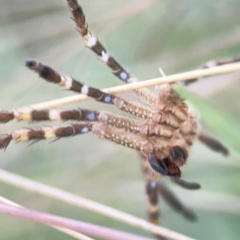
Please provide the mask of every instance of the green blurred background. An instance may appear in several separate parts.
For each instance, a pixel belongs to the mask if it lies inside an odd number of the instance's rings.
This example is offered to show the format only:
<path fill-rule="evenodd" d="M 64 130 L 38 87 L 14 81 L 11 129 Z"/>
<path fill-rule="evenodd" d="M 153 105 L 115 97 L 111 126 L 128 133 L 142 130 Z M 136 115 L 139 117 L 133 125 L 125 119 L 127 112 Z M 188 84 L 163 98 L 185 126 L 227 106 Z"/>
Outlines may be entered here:
<path fill-rule="evenodd" d="M 240 0 L 203 0 L 199 1 L 185 0 L 140 0 L 113 0 L 89 1 L 80 1 L 86 14 L 90 28 L 102 41 L 109 51 L 132 73 L 142 79 L 159 77 L 158 67 L 162 68 L 166 75 L 194 69 L 209 60 L 240 55 Z M 171 183 L 168 179 L 164 180 L 185 203 L 195 209 L 199 217 L 197 222 L 190 223 L 169 208 L 165 203 L 161 201 L 161 222 L 163 226 L 198 239 L 211 240 L 240 239 L 240 135 L 240 104 L 239 100 L 240 72 L 203 80 L 182 91 L 183 97 L 190 100 L 200 114 L 204 131 L 222 140 L 231 150 L 231 155 L 227 158 L 212 152 L 201 144 L 197 142 L 194 146 L 188 162 L 182 170 L 184 179 L 199 182 L 202 186 L 201 190 L 194 192 L 181 189 Z M 121 84 L 99 60 L 96 56 L 83 46 L 83 42 L 74 28 L 66 2 L 54 0 L 0 0 L 0 83 L 1 109 L 15 109 L 19 107 L 71 95 L 71 93 L 42 81 L 33 73 L 24 67 L 24 60 L 31 58 L 36 59 L 91 85 L 103 88 Z M 73 138 L 63 139 L 53 143 L 42 141 L 31 146 L 27 144 L 11 144 L 5 152 L 0 152 L 0 167 L 11 172 L 51 185 L 102 203 L 142 218 L 147 218 L 145 190 L 138 157 L 135 151 L 101 140 L 90 134 Z M 1 183 L 0 194 L 29 208 L 134 232 L 141 235 L 152 236 L 140 230 L 87 211 Z M 68 239 L 71 238 L 48 227 L 7 216 L 0 216 L 0 238 L 9 240 L 22 239 Z M 81 107 L 95 109 L 105 109 L 117 112 L 114 108 L 98 104 L 91 100 L 66 107 Z M 20 127 L 30 127 L 27 123 L 13 123 L 1 125 L 0 133 L 5 133 Z M 120 94 L 131 99 L 137 99 L 133 94 Z M 49 123 L 40 123 L 36 126 L 45 126 Z"/>

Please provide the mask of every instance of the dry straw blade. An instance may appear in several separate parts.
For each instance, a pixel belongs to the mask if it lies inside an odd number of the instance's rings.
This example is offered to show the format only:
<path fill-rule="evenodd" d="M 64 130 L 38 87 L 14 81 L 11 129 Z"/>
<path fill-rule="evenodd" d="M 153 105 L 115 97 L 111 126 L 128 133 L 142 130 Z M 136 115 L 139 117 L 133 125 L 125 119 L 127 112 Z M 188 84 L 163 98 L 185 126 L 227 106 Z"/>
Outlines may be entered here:
<path fill-rule="evenodd" d="M 58 227 L 53 225 L 47 224 L 47 225 L 52 227 L 53 228 L 58 230 L 76 239 L 81 240 L 94 240 L 94 239 L 87 236 L 78 232 L 65 228 L 61 227 Z M 18 208 L 22 208 L 24 207 L 8 199 L 1 196 L 0 197 L 0 203 L 6 204 L 6 205 Z"/>
<path fill-rule="evenodd" d="M 43 195 L 47 196 L 51 198 L 59 200 L 74 206 L 86 209 L 104 215 L 108 217 L 142 229 L 155 234 L 160 235 L 169 239 L 176 240 L 194 240 L 194 239 L 181 234 L 162 227 L 151 224 L 144 220 L 123 212 L 93 201 L 84 198 L 56 188 L 39 183 L 34 181 L 0 169 L 0 181 L 1 181 L 14 186 Z"/>

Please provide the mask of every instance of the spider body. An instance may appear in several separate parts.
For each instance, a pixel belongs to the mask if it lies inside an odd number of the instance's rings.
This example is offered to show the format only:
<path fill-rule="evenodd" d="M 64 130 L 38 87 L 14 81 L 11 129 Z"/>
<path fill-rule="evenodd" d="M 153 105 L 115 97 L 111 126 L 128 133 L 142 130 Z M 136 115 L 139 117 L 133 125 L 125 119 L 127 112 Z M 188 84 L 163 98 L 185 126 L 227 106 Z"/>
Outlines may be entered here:
<path fill-rule="evenodd" d="M 80 126 L 72 125 L 66 128 L 45 128 L 38 130 L 27 130 L 29 129 L 15 131 L 11 134 L 1 139 L 1 148 L 6 147 L 12 139 L 18 141 L 26 141 L 44 138 L 54 138 L 70 136 L 91 131 L 98 136 L 128 147 L 133 148 L 146 154 L 149 160 L 149 166 L 152 170 L 153 174 L 158 178 L 160 174 L 180 177 L 181 173 L 179 169 L 185 162 L 188 156 L 189 149 L 196 137 L 197 133 L 197 120 L 188 110 L 187 106 L 171 88 L 168 84 L 162 86 L 159 90 L 159 95 L 157 103 L 153 110 L 147 108 L 127 101 L 114 95 L 105 93 L 98 89 L 86 85 L 75 80 L 68 76 L 62 76 L 49 67 L 31 60 L 26 63 L 29 68 L 38 72 L 41 77 L 50 82 L 64 86 L 68 89 L 73 91 L 82 93 L 92 97 L 101 102 L 114 105 L 120 109 L 131 114 L 146 119 L 143 121 L 139 121 L 105 112 L 100 112 L 82 109 L 66 111 L 52 110 L 44 110 L 40 111 L 32 110 L 25 112 L 13 111 L 15 112 L 2 112 L 0 115 L 1 122 L 6 122 L 14 118 L 20 121 L 67 120 L 76 120 L 94 122 L 98 123 L 93 123 L 81 124 Z"/>
<path fill-rule="evenodd" d="M 62 75 L 51 68 L 39 62 L 30 60 L 25 63 L 28 68 L 38 73 L 40 77 L 48 82 L 62 86 L 71 91 L 84 94 L 96 100 L 105 104 L 109 104 L 139 119 L 121 116 L 103 111 L 99 111 L 79 108 L 66 110 L 53 109 L 47 110 L 38 110 L 30 109 L 23 111 L 0 112 L 0 122 L 5 123 L 11 120 L 15 119 L 19 121 L 62 121 L 72 120 L 77 122 L 63 126 L 46 127 L 39 129 L 21 129 L 5 135 L 0 135 L 0 148 L 6 148 L 11 141 L 23 142 L 32 140 L 36 141 L 50 138 L 55 139 L 83 134 L 91 132 L 99 137 L 139 151 L 141 160 L 142 167 L 146 181 L 146 187 L 149 203 L 149 218 L 152 223 L 158 224 L 158 210 L 157 206 L 158 198 L 158 192 L 164 195 L 166 200 L 188 219 L 195 219 L 195 214 L 189 209 L 182 204 L 167 190 L 158 183 L 159 178 L 164 175 L 172 177 L 174 182 L 188 189 L 196 189 L 201 188 L 199 184 L 186 182 L 180 178 L 181 174 L 180 167 L 184 165 L 189 155 L 190 149 L 197 137 L 209 147 L 226 155 L 228 151 L 221 143 L 200 133 L 197 118 L 192 114 L 187 105 L 172 88 L 170 84 L 165 84 L 159 87 L 157 95 L 147 89 L 136 89 L 134 90 L 138 97 L 147 104 L 141 104 L 129 101 L 113 94 L 103 92 L 99 89 L 92 87 L 80 82 L 69 76 Z M 76 0 L 67 0 L 78 30 L 82 37 L 87 47 L 91 49 L 112 71 L 115 76 L 125 83 L 130 84 L 139 80 L 125 70 L 107 51 L 97 38 L 89 31 L 82 8 L 78 4 Z"/>
<path fill-rule="evenodd" d="M 156 177 L 160 174 L 180 177 L 181 173 L 179 167 L 183 165 L 187 159 L 189 148 L 192 145 L 197 133 L 197 122 L 194 116 L 189 113 L 187 105 L 183 102 L 171 87 L 170 85 L 166 84 L 160 87 L 158 97 L 147 89 L 139 89 L 135 90 L 138 96 L 148 104 L 151 108 L 131 102 L 111 94 L 105 93 L 98 89 L 83 84 L 68 76 L 62 76 L 51 68 L 40 63 L 31 60 L 26 62 L 26 66 L 35 71 L 44 79 L 49 82 L 63 86 L 69 90 L 85 94 L 95 99 L 100 102 L 113 105 L 123 111 L 145 120 L 146 121 L 139 121 L 102 112 L 95 113 L 91 112 L 86 115 L 79 110 L 80 115 L 77 120 L 85 121 L 98 121 L 92 125 L 88 123 L 81 131 L 73 127 L 72 131 L 65 130 L 61 134 L 59 129 L 55 132 L 46 128 L 41 130 L 36 131 L 32 130 L 16 131 L 12 134 L 12 139 L 19 141 L 25 141 L 33 139 L 68 136 L 91 131 L 98 136 L 128 147 L 133 148 L 146 154 L 149 160 L 149 166 Z M 121 80 L 126 83 L 137 82 L 136 78 L 131 76 L 113 57 L 108 54 L 106 50 L 100 42 L 88 29 L 82 9 L 75 1 L 68 1 L 68 2 L 78 29 L 87 47 L 97 54 L 106 65 L 110 67 L 113 73 Z M 64 113 L 58 113 L 55 111 L 43 112 L 32 111 L 23 113 L 19 112 L 2 114 L 1 121 L 5 122 L 9 120 L 9 116 L 18 120 L 29 120 L 33 121 L 52 120 L 65 120 L 66 118 L 76 120 L 74 116 L 63 117 Z M 6 143 L 1 146 L 5 148 L 11 138 L 7 137 Z"/>

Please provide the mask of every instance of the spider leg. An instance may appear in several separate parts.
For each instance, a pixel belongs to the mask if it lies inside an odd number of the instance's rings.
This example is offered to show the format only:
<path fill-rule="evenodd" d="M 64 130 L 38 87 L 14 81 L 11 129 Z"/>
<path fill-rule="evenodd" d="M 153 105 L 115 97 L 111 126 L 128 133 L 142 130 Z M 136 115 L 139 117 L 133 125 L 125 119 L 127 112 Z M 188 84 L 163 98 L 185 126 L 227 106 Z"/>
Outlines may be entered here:
<path fill-rule="evenodd" d="M 159 218 L 159 199 L 157 185 L 157 181 L 161 175 L 152 170 L 149 163 L 147 156 L 141 153 L 140 154 L 141 166 L 143 173 L 144 176 L 146 180 L 146 185 L 145 185 L 147 197 L 148 205 L 148 216 L 149 222 L 156 225 L 160 225 Z M 159 240 L 163 240 L 164 239 L 160 236 L 156 236 Z"/>
<path fill-rule="evenodd" d="M 201 132 L 198 136 L 198 139 L 204 144 L 212 150 L 218 152 L 222 153 L 225 157 L 226 156 L 229 154 L 229 150 L 219 141 L 209 136 L 202 133 Z"/>
<path fill-rule="evenodd" d="M 0 135 L 0 148 L 2 148 L 6 149 L 9 143 L 13 140 L 17 142 L 24 142 L 34 140 L 34 141 L 38 140 L 47 139 L 54 139 L 58 138 L 74 136 L 80 134 L 86 133 L 91 131 L 92 129 L 93 124 L 91 123 L 77 123 L 66 126 L 60 126 L 46 127 L 38 129 L 22 129 L 14 131 L 10 134 Z"/>
<path fill-rule="evenodd" d="M 114 127 L 126 130 L 135 134 L 139 134 L 149 136 L 161 136 L 167 138 L 171 138 L 174 132 L 173 129 L 166 125 L 160 125 L 156 123 L 142 122 L 133 119 L 102 111 L 95 111 L 86 109 L 76 108 L 78 109 L 64 110 L 55 109 L 45 110 L 34 110 L 28 109 L 24 111 L 0 112 L 0 123 L 5 123 L 11 120 L 15 119 L 19 121 L 61 121 L 59 120 L 65 121 L 69 120 L 82 121 L 88 121 L 101 122 Z"/>
<path fill-rule="evenodd" d="M 185 206 L 176 196 L 172 191 L 163 184 L 158 181 L 159 182 L 153 181 L 149 181 L 149 179 L 146 183 L 146 191 L 148 198 L 148 209 L 149 221 L 155 225 L 159 225 L 159 206 L 158 208 L 159 203 L 159 199 L 158 194 L 160 193 L 161 196 L 171 208 L 177 212 L 178 212 L 184 217 L 189 220 L 194 221 L 197 217 L 193 210 Z M 161 236 L 156 235 L 157 239 L 161 239 L 162 240 Z"/>
<path fill-rule="evenodd" d="M 189 190 L 197 190 L 201 188 L 201 185 L 197 183 L 193 182 L 189 182 L 184 180 L 180 178 L 172 177 L 171 180 L 172 178 L 173 182 L 182 187 Z"/>
<path fill-rule="evenodd" d="M 119 78 L 122 81 L 126 83 L 132 83 L 138 81 L 135 77 L 131 76 L 114 58 L 108 54 L 106 50 L 99 40 L 88 30 L 88 26 L 85 20 L 85 16 L 83 11 L 81 7 L 76 0 L 68 0 L 68 4 L 72 13 L 73 19 L 75 21 L 77 28 L 88 48 L 90 48 L 95 54 L 99 56 L 104 63 L 112 70 L 113 74 Z M 134 90 L 139 97 L 141 99 L 152 106 L 156 106 L 157 102 L 157 98 L 156 98 L 155 94 L 148 89 L 144 88 L 146 89 L 136 89 Z"/>
<path fill-rule="evenodd" d="M 109 126 L 113 126 L 119 129 L 119 128 L 138 135 L 149 136 L 160 136 L 169 139 L 173 136 L 174 132 L 174 130 L 168 126 L 166 125 L 161 125 L 157 123 L 153 123 L 148 121 L 142 122 L 129 118 L 105 112 L 101 112 L 99 115 L 99 121 Z"/>
<path fill-rule="evenodd" d="M 135 150 L 143 152 L 146 154 L 150 154 L 154 152 L 160 151 L 168 147 L 169 145 L 169 140 L 166 138 L 160 138 L 150 139 L 146 136 L 143 136 L 129 132 L 127 132 L 123 129 L 118 129 L 115 127 L 109 126 L 103 123 L 95 123 L 92 128 L 92 132 L 97 135 L 101 138 L 104 138 L 111 141 L 124 146 L 135 149 Z"/>
<path fill-rule="evenodd" d="M 157 193 L 159 193 L 169 206 L 176 211 L 189 220 L 195 220 L 196 216 L 194 212 L 189 208 L 184 205 L 175 195 L 172 191 L 159 181 L 159 176 L 162 176 L 161 175 L 154 173 L 149 164 L 146 155 L 140 153 L 141 163 L 142 168 L 144 176 L 146 180 L 146 192 L 148 196 L 149 206 L 149 221 L 155 224 L 158 224 L 158 198 Z M 192 188 L 189 187 L 188 189 L 199 189 L 196 187 L 200 187 L 200 185 L 195 183 L 188 183 Z M 178 182 L 183 183 L 187 183 L 187 182 L 179 178 L 174 178 L 172 177 L 173 180 L 176 180 L 177 184 Z"/>
<path fill-rule="evenodd" d="M 68 76 L 63 76 L 58 73 L 54 70 L 48 66 L 42 64 L 35 61 L 31 60 L 26 62 L 27 67 L 36 72 L 45 80 L 49 82 L 63 86 L 68 89 L 75 92 L 81 93 L 95 99 L 100 102 L 113 105 L 119 109 L 123 111 L 131 114 L 138 117 L 146 119 L 153 118 L 154 112 L 150 109 L 146 107 L 136 103 L 128 101 L 124 99 L 109 93 L 106 93 L 96 88 L 88 86 Z"/>
<path fill-rule="evenodd" d="M 167 203 L 167 204 L 182 215 L 189 220 L 195 220 L 196 216 L 192 210 L 186 207 L 185 206 L 166 186 L 160 183 L 159 182 L 159 174 L 155 172 L 153 172 L 152 168 L 150 166 L 147 156 L 141 153 L 140 152 L 141 165 L 145 179 L 146 179 L 146 192 L 148 200 L 148 213 L 149 221 L 155 225 L 159 225 L 159 198 L 158 194 L 160 194 L 162 197 Z M 186 183 L 186 181 L 182 180 L 179 178 L 172 178 L 174 181 L 175 179 L 178 184 L 178 182 L 182 183 L 182 182 Z M 192 188 L 196 189 L 197 184 L 193 183 L 188 183 Z M 159 239 L 162 239 L 161 236 L 155 236 Z"/>
<path fill-rule="evenodd" d="M 197 217 L 194 211 L 191 209 L 185 206 L 176 196 L 171 190 L 162 183 L 158 183 L 158 187 L 157 185 L 158 190 L 162 197 L 171 208 L 178 212 L 187 219 L 193 221 L 197 219 Z"/>
<path fill-rule="evenodd" d="M 99 89 L 92 87 L 86 85 L 68 76 L 63 76 L 61 75 L 51 68 L 41 63 L 38 63 L 32 60 L 26 62 L 26 64 L 30 69 L 35 71 L 44 79 L 49 82 L 63 86 L 70 90 L 87 95 L 87 96 L 91 97 L 100 102 L 113 105 L 122 111 L 126 112 L 138 117 L 145 119 L 150 119 L 157 123 L 166 124 L 170 126 L 175 129 L 179 127 L 179 120 L 185 118 L 185 113 L 179 112 L 181 113 L 177 115 L 179 119 L 172 114 L 168 111 L 160 111 L 162 112 L 152 110 L 140 104 L 133 102 L 128 101 L 115 95 L 103 92 Z M 170 108 L 175 112 L 177 112 L 174 108 Z"/>
<path fill-rule="evenodd" d="M 146 181 L 146 192 L 148 199 L 148 208 L 149 222 L 150 222 L 156 225 L 159 225 L 159 217 L 158 200 L 159 202 L 158 195 L 157 182 L 155 181 Z"/>
<path fill-rule="evenodd" d="M 10 112 L 2 111 L 0 113 L 0 123 L 5 123 L 11 120 L 15 119 L 18 121 L 58 121 L 60 120 L 65 121 L 69 120 L 84 121 L 97 121 L 100 113 L 98 111 L 94 111 L 86 109 L 76 108 L 78 109 L 63 110 L 55 109 L 45 110 L 41 110 L 27 109 L 23 111 L 8 111 Z"/>
<path fill-rule="evenodd" d="M 157 182 L 153 181 L 146 181 L 146 192 L 148 200 L 148 214 L 149 222 L 156 225 L 159 225 L 159 206 L 158 208 L 159 202 L 159 198 L 158 193 Z M 155 235 L 155 237 L 159 240 L 164 240 L 165 238 L 161 237 L 163 236 Z"/>
<path fill-rule="evenodd" d="M 173 136 L 173 131 L 167 126 L 156 124 L 155 127 L 147 122 L 145 123 L 139 122 L 135 120 L 105 112 L 101 112 L 82 109 L 76 109 L 74 110 L 45 110 L 25 112 L 17 112 L 18 120 L 29 120 L 33 121 L 50 120 L 72 120 L 89 121 L 86 123 L 77 123 L 69 125 L 65 127 L 60 127 L 56 126 L 52 127 L 46 127 L 39 129 L 24 129 L 13 131 L 12 133 L 4 135 L 0 135 L 0 148 L 6 148 L 12 139 L 19 142 L 41 139 L 67 137 L 88 132 L 92 132 L 102 138 L 104 138 L 116 143 L 141 151 L 148 154 L 167 148 L 169 140 Z M 157 137 L 161 135 L 161 138 Z M 151 139 L 148 138 L 149 135 Z"/>

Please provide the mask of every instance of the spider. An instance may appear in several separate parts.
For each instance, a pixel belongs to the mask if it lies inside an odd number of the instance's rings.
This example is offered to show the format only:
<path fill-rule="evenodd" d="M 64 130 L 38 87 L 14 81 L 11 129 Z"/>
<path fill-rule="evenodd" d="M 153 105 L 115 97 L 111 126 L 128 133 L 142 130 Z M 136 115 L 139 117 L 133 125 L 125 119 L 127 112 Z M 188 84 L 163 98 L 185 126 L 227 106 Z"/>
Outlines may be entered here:
<path fill-rule="evenodd" d="M 30 69 L 38 73 L 40 77 L 48 82 L 62 86 L 69 90 L 86 95 L 102 103 L 112 105 L 121 110 L 135 117 L 136 118 L 130 118 L 102 111 L 97 111 L 81 108 L 66 110 L 57 110 L 59 109 L 45 110 L 14 111 L 8 112 L 4 111 L 0 112 L 0 122 L 5 123 L 11 120 L 15 119 L 19 121 L 61 121 L 73 120 L 77 122 L 64 126 L 45 127 L 40 129 L 23 129 L 14 131 L 0 137 L 0 148 L 5 149 L 12 140 L 19 142 L 30 141 L 36 141 L 49 138 L 56 139 L 84 134 L 90 132 L 100 137 L 136 150 L 139 152 L 143 171 L 146 181 L 146 190 L 149 202 L 149 221 L 158 225 L 158 191 L 162 194 L 169 203 L 186 217 L 193 220 L 195 217 L 194 213 L 179 202 L 172 194 L 169 190 L 158 181 L 162 176 L 169 176 L 177 184 L 188 189 L 196 189 L 200 188 L 200 184 L 187 182 L 181 179 L 181 173 L 180 168 L 186 163 L 189 153 L 191 147 L 197 138 L 202 142 L 212 149 L 227 155 L 228 151 L 220 142 L 201 133 L 198 124 L 197 118 L 192 114 L 187 105 L 178 95 L 169 84 L 165 84 L 159 87 L 157 95 L 147 89 L 136 89 L 135 92 L 140 99 L 147 104 L 142 104 L 131 102 L 125 99 L 112 94 L 106 93 L 96 88 L 92 87 L 80 82 L 69 76 L 62 75 L 51 68 L 39 62 L 32 60 L 28 60 L 25 65 Z M 132 75 L 121 66 L 108 52 L 98 39 L 89 31 L 83 11 L 76 0 L 67 0 L 78 30 L 82 37 L 87 47 L 93 51 L 112 71 L 115 76 L 128 85 L 139 80 Z"/>

